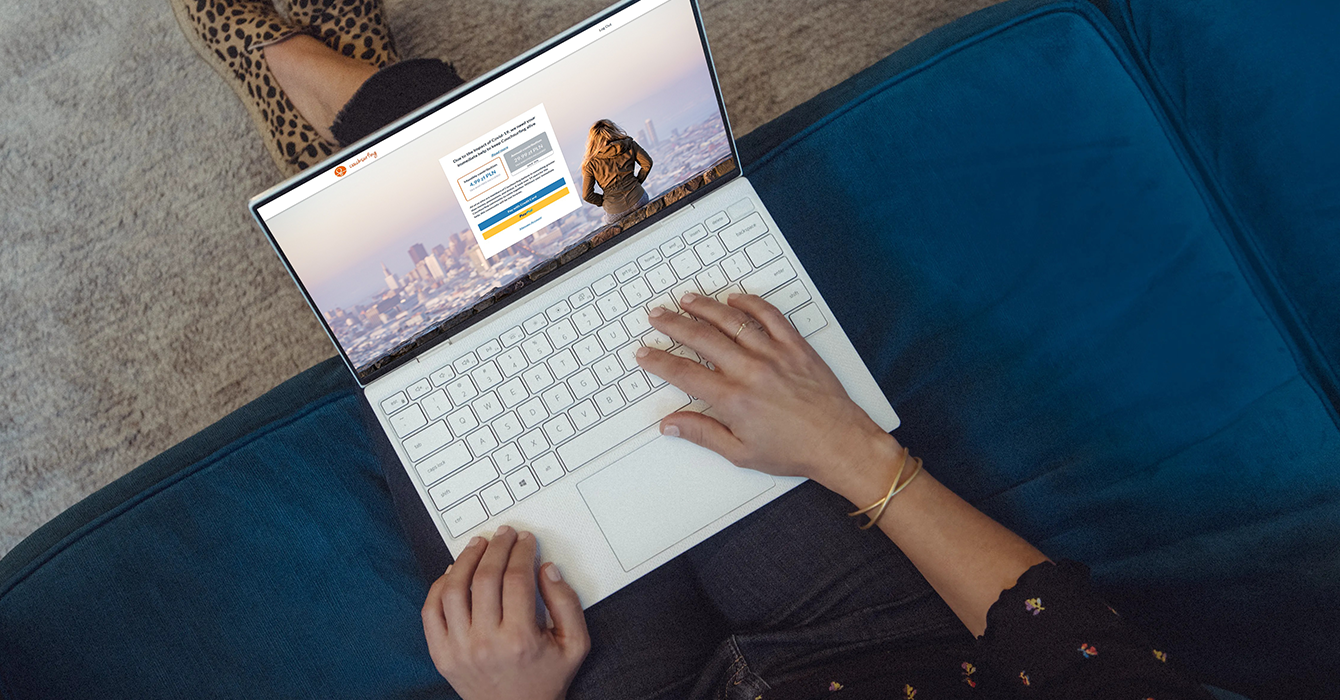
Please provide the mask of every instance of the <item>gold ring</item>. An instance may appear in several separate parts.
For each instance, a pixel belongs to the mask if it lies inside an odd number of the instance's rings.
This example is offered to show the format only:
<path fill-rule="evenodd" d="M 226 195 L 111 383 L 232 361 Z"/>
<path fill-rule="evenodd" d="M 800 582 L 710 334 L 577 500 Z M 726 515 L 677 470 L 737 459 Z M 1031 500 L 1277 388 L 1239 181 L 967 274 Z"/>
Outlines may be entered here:
<path fill-rule="evenodd" d="M 733 341 L 738 341 L 739 336 L 748 325 L 749 321 L 747 320 L 742 322 L 732 338 Z"/>

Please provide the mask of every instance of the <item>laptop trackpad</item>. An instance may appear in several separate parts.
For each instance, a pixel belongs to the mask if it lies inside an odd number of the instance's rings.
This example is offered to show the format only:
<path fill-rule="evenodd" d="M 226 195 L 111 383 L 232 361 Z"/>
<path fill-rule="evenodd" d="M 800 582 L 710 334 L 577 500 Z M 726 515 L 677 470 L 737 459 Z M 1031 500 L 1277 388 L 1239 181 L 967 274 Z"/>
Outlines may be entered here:
<path fill-rule="evenodd" d="M 659 437 L 578 484 L 578 489 L 625 571 L 632 569 L 771 488 L 775 481 L 770 475 L 737 467 L 718 455 L 683 439 Z"/>

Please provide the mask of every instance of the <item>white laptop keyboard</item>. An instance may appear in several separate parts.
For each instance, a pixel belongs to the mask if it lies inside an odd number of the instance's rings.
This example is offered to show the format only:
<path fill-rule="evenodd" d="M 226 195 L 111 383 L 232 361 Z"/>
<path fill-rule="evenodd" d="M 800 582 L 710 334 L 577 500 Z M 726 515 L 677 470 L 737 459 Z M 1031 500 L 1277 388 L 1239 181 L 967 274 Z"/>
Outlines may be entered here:
<path fill-rule="evenodd" d="M 723 301 L 732 293 L 759 294 L 781 309 L 805 337 L 828 324 L 765 222 L 746 199 L 729 208 L 737 217 L 718 212 L 530 318 L 482 344 L 382 402 L 380 407 L 453 536 L 458 537 L 691 402 L 687 394 L 638 368 L 634 352 L 646 344 L 699 362 L 697 354 L 650 327 L 647 312 L 656 305 L 678 312 L 677 300 L 686 292 L 711 295 Z"/>

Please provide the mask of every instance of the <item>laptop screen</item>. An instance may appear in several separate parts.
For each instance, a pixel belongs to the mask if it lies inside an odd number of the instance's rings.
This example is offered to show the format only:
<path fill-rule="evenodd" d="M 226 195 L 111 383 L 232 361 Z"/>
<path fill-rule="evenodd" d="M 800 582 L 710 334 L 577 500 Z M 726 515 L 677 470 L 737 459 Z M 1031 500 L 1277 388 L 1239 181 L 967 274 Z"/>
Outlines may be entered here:
<path fill-rule="evenodd" d="M 484 77 L 349 150 L 293 184 L 252 201 L 253 211 L 359 378 L 368 379 L 460 329 L 463 323 L 499 307 L 580 262 L 594 247 L 640 229 L 737 168 L 735 156 L 695 9 L 689 0 L 641 0 L 608 11 L 547 46 Z"/>

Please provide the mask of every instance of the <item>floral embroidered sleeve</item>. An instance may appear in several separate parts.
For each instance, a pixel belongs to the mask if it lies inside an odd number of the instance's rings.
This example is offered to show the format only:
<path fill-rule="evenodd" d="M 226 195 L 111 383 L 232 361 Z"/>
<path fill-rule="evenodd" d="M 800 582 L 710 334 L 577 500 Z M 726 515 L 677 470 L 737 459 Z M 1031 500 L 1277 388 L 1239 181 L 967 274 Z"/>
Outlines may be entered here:
<path fill-rule="evenodd" d="M 1137 700 L 1209 699 L 1208 693 L 1167 665 L 1167 654 L 1151 645 L 1142 634 L 1092 593 L 1087 567 L 1071 561 L 1038 564 L 1023 574 L 1013 588 L 1006 590 L 988 612 L 986 632 L 980 640 L 977 655 L 978 674 L 994 689 L 1018 698 L 1117 698 Z"/>

